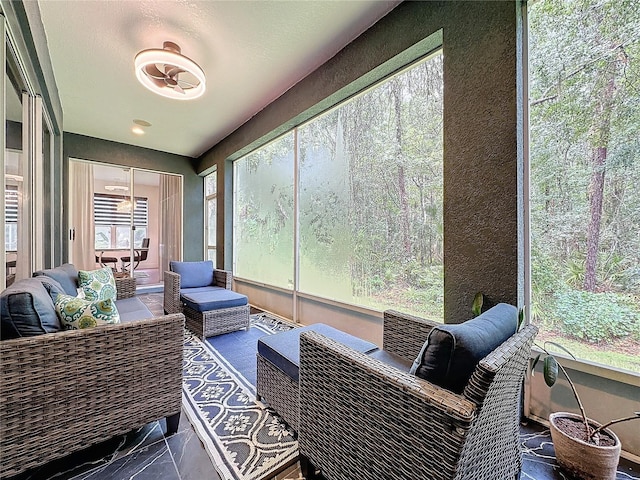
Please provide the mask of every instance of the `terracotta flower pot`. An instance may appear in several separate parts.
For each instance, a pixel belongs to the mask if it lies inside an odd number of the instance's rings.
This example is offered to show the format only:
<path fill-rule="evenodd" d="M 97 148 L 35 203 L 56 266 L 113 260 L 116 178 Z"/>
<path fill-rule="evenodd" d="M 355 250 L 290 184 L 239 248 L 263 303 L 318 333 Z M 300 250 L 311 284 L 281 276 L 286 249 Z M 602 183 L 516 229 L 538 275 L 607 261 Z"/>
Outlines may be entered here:
<path fill-rule="evenodd" d="M 615 444 L 611 446 L 597 446 L 572 437 L 557 428 L 556 420 L 563 417 L 575 419 L 582 421 L 581 415 L 563 412 L 557 412 L 549 416 L 551 435 L 555 450 L 557 460 L 561 467 L 578 478 L 584 480 L 615 480 L 621 449 L 621 444 L 617 436 L 609 429 L 603 430 L 615 440 Z M 601 425 L 588 418 L 589 425 L 597 427 Z"/>

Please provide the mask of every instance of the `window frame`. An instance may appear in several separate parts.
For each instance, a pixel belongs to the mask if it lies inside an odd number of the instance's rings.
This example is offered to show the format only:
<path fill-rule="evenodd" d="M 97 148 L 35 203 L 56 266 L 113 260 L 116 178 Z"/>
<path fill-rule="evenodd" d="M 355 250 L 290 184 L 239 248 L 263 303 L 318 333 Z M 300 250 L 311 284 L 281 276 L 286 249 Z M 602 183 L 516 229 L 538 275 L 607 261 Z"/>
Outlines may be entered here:
<path fill-rule="evenodd" d="M 524 311 L 526 324 L 532 323 L 531 313 L 532 297 L 532 287 L 531 226 L 531 158 L 530 154 L 531 132 L 531 122 L 529 105 L 530 97 L 530 79 L 529 8 L 529 4 L 523 2 L 521 6 L 523 25 L 522 73 L 523 103 L 523 196 L 524 200 L 522 209 L 523 221 L 523 257 L 524 279 Z M 630 385 L 637 385 L 640 374 L 611 366 L 593 362 L 587 359 L 579 358 L 574 359 L 563 353 L 554 351 L 554 356 L 567 368 L 580 372 Z M 527 392 L 524 404 L 524 415 L 530 417 L 530 387 L 527 382 Z M 535 359 L 540 354 L 544 352 L 534 344 L 531 354 L 531 360 Z"/>

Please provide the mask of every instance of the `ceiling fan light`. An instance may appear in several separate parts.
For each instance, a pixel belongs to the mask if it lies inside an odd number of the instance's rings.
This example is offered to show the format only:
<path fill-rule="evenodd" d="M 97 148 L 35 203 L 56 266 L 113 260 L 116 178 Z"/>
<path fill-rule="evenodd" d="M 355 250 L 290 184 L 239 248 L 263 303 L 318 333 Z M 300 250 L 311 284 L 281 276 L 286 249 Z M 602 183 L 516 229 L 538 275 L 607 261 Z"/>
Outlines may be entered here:
<path fill-rule="evenodd" d="M 129 200 L 125 200 L 121 201 L 116 204 L 116 208 L 117 212 L 121 212 L 130 213 L 132 209 L 133 203 Z"/>
<path fill-rule="evenodd" d="M 138 53 L 135 58 L 135 65 L 136 75 L 141 84 L 151 91 L 164 97 L 183 100 L 188 100 L 198 98 L 204 94 L 206 86 L 206 79 L 203 71 L 194 61 L 178 52 L 180 48 L 170 42 L 165 42 L 165 49 L 150 49 L 144 50 Z M 150 75 L 146 67 L 157 64 L 170 65 L 179 69 L 175 72 L 187 72 L 197 79 L 198 84 L 190 87 L 181 86 L 174 78 L 182 73 L 168 72 L 173 74 L 169 75 L 166 71 L 167 78 L 166 81 L 160 80 Z M 168 85 L 176 83 L 179 88 L 174 88 Z"/>

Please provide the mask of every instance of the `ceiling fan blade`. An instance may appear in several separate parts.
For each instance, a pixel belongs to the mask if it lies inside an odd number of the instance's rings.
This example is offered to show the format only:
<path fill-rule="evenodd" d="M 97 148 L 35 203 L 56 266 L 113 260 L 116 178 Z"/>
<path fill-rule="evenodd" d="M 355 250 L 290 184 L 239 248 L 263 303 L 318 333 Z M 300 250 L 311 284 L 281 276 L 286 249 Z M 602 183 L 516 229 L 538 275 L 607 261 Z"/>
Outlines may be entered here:
<path fill-rule="evenodd" d="M 186 94 L 186 93 L 182 87 L 177 83 L 175 84 L 174 90 L 182 94 Z"/>
<path fill-rule="evenodd" d="M 165 78 L 165 74 L 157 68 L 155 64 L 151 64 L 144 67 L 144 69 L 145 73 L 150 77 L 155 79 L 162 80 Z"/>
<path fill-rule="evenodd" d="M 189 89 L 190 88 L 194 88 L 198 86 L 199 84 L 200 83 L 194 84 L 181 79 L 177 79 L 177 83 L 184 89 L 185 88 Z"/>
<path fill-rule="evenodd" d="M 170 69 L 169 67 L 168 69 L 169 65 L 165 66 L 165 71 L 166 75 L 170 77 L 174 77 L 181 73 L 185 72 L 186 71 L 178 67 L 173 66 L 172 65 Z"/>
<path fill-rule="evenodd" d="M 150 79 L 156 86 L 160 88 L 164 88 L 166 85 L 166 83 L 164 79 L 157 79 L 159 78 L 150 77 Z"/>

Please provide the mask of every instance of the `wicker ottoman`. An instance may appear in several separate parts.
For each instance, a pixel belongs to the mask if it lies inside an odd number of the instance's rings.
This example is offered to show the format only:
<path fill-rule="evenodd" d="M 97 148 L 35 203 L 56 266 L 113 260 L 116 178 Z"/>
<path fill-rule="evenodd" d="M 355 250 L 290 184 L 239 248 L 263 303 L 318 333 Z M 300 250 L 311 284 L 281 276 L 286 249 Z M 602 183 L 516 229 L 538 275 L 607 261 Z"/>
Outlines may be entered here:
<path fill-rule="evenodd" d="M 247 297 L 234 291 L 218 287 L 207 287 L 200 289 L 195 289 L 191 292 L 186 291 L 180 295 L 187 327 L 199 337 L 204 338 L 249 328 L 249 313 L 250 309 Z"/>
<path fill-rule="evenodd" d="M 379 350 L 376 345 L 321 323 L 262 337 L 258 340 L 257 353 L 257 369 L 256 394 L 258 399 L 263 399 L 297 432 L 299 428 L 299 397 L 298 380 L 299 376 L 300 334 L 306 331 L 314 331 L 350 347 L 357 351 L 368 354 Z"/>
<path fill-rule="evenodd" d="M 186 327 L 202 339 L 213 336 L 249 328 L 249 305 L 214 310 L 200 311 L 194 309 L 185 304 L 183 307 L 183 313 L 185 316 Z"/>

